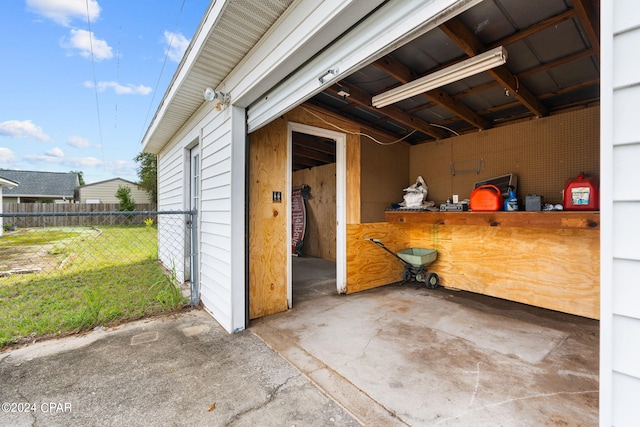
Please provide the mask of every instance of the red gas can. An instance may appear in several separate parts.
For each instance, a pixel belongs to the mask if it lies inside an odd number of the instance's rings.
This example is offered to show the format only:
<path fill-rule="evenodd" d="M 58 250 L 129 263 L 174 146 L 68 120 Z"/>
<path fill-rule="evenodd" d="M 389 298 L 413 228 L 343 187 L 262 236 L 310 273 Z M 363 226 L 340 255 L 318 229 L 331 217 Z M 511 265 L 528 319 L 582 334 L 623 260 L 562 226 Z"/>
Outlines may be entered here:
<path fill-rule="evenodd" d="M 599 210 L 599 188 L 597 179 L 593 177 L 586 177 L 582 172 L 578 177 L 567 180 L 563 194 L 563 206 L 565 210 L 579 210 L 592 211 Z"/>
<path fill-rule="evenodd" d="M 500 189 L 496 186 L 491 184 L 485 184 L 473 190 L 470 197 L 470 209 L 473 211 L 485 212 L 492 211 L 498 211 L 503 203 Z"/>

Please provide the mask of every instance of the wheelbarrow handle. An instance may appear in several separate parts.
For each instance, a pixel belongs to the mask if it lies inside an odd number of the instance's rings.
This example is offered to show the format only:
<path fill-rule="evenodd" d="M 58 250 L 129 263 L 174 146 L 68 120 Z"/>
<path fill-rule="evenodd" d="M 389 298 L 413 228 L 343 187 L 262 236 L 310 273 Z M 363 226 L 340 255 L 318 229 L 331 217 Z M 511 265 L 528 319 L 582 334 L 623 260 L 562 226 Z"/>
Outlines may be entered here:
<path fill-rule="evenodd" d="M 372 242 L 379 246 L 391 254 L 399 260 L 405 265 L 409 265 L 409 264 L 395 253 L 388 249 L 380 240 L 375 238 L 365 237 L 364 240 L 367 240 Z"/>

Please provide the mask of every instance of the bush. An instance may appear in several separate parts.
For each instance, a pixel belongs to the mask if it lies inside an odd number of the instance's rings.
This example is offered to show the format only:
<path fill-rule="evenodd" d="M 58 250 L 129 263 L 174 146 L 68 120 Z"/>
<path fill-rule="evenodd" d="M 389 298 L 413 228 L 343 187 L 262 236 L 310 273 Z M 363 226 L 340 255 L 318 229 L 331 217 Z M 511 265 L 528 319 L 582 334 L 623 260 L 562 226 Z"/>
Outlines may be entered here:
<path fill-rule="evenodd" d="M 119 201 L 119 211 L 135 211 L 135 202 L 131 195 L 131 189 L 126 186 L 119 186 L 118 191 L 117 189 L 116 196 Z"/>

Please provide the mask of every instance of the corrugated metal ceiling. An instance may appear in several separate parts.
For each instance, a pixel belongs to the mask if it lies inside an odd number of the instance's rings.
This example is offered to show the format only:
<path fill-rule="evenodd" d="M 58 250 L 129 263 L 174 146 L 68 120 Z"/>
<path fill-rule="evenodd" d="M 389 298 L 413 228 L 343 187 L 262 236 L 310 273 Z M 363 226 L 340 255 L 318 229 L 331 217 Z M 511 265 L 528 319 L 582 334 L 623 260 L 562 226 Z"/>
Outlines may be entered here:
<path fill-rule="evenodd" d="M 338 82 L 308 102 L 334 113 L 349 117 L 367 127 L 385 133 L 391 138 L 407 137 L 409 143 L 416 144 L 487 128 L 530 117 L 547 115 L 560 110 L 599 103 L 599 42 L 598 38 L 599 0 L 539 0 L 533 1 L 511 0 L 486 0 L 457 17 Z M 398 102 L 389 107 L 378 109 L 371 106 L 372 96 L 502 44 L 508 52 L 508 61 L 504 66 L 448 85 L 436 90 Z M 352 96 L 345 98 L 338 96 L 337 91 L 348 87 Z"/>

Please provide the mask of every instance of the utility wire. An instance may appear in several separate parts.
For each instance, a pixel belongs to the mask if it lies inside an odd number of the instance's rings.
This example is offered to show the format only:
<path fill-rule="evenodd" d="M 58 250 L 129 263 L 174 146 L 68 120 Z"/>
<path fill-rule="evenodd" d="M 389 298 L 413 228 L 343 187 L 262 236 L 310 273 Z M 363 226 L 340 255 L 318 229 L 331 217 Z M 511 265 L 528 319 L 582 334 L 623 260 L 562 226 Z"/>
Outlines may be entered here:
<path fill-rule="evenodd" d="M 174 39 L 174 36 L 178 28 L 183 11 L 186 0 L 183 0 L 178 15 L 175 25 L 170 38 L 168 47 L 166 50 L 165 56 L 161 68 L 152 96 L 143 125 L 142 129 L 140 134 L 139 141 L 142 141 L 145 131 L 151 110 L 154 103 L 155 98 L 164 70 Z"/>
<path fill-rule="evenodd" d="M 91 29 L 89 7 L 88 0 L 85 0 L 86 7 L 87 21 L 89 35 L 89 39 L 93 76 L 94 90 L 96 103 L 96 107 L 98 119 L 98 123 L 100 144 L 101 150 L 102 159 L 102 163 L 103 169 L 105 165 L 103 137 L 101 123 L 101 118 L 98 95 L 98 91 L 96 74 L 93 48 L 92 41 L 93 38 Z"/>

